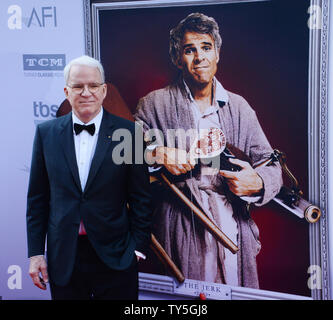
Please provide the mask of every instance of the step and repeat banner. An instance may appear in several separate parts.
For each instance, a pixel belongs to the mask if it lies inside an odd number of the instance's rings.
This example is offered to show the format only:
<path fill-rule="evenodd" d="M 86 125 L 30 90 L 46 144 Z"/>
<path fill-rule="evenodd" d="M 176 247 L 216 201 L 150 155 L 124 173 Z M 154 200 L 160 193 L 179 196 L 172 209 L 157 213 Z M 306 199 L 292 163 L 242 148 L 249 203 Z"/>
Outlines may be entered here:
<path fill-rule="evenodd" d="M 0 299 L 50 299 L 50 294 L 33 286 L 31 279 L 28 273 L 29 261 L 27 253 L 25 215 L 26 211 L 26 197 L 34 132 L 37 124 L 55 117 L 57 109 L 65 97 L 63 90 L 64 85 L 63 74 L 63 69 L 67 62 L 76 57 L 84 54 L 84 23 L 83 4 L 82 0 L 61 1 L 51 0 L 1 0 L 0 5 L 0 56 L 1 76 L 0 81 L 1 105 L 0 146 L 1 151 L 0 164 Z"/>

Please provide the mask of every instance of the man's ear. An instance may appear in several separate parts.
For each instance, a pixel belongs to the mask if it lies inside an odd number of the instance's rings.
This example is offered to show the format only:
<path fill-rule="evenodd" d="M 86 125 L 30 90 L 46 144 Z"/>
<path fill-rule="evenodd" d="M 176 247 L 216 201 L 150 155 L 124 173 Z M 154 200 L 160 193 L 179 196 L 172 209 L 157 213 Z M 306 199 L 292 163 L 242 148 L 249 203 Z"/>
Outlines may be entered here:
<path fill-rule="evenodd" d="M 103 89 L 102 87 L 104 95 L 104 100 L 107 94 L 107 85 L 105 82 L 103 85 Z"/>
<path fill-rule="evenodd" d="M 176 67 L 180 70 L 183 70 L 183 66 L 182 62 L 180 58 L 178 58 L 176 63 Z"/>
<path fill-rule="evenodd" d="M 67 99 L 68 97 L 68 93 L 69 95 L 67 87 L 64 87 L 64 92 Z"/>
<path fill-rule="evenodd" d="M 218 63 L 220 59 L 220 49 L 216 50 L 217 57 L 217 61 L 216 62 Z"/>

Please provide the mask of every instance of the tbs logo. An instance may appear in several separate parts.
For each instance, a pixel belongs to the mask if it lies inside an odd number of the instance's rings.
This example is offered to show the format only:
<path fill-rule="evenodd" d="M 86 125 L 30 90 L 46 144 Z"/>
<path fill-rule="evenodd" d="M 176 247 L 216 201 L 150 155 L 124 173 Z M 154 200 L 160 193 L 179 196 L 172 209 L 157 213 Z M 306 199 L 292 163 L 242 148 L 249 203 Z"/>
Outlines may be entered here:
<path fill-rule="evenodd" d="M 37 124 L 46 120 L 48 120 L 56 117 L 56 114 L 58 109 L 58 105 L 48 105 L 44 103 L 41 101 L 33 101 L 33 111 L 35 119 L 35 124 Z"/>
<path fill-rule="evenodd" d="M 31 26 L 43 28 L 48 27 L 57 27 L 57 12 L 55 6 L 43 6 L 37 9 L 33 7 L 31 12 L 28 12 L 27 16 L 23 17 L 22 12 L 22 8 L 18 5 L 10 5 L 7 11 L 10 15 L 8 19 L 8 27 L 11 31 L 17 29 L 21 31 L 23 22 L 29 29 Z"/>

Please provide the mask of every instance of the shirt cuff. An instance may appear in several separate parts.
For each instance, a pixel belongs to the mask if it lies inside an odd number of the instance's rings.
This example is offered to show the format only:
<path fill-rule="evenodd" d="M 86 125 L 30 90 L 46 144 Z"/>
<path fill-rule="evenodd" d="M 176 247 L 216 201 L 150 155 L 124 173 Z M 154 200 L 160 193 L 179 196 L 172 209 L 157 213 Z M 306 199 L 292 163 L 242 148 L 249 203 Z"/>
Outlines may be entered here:
<path fill-rule="evenodd" d="M 161 169 L 161 166 L 151 166 L 149 165 L 148 167 L 149 173 L 152 173 L 157 171 Z M 155 144 L 151 144 L 147 146 L 146 149 L 152 152 L 158 147 L 163 145 Z"/>
<path fill-rule="evenodd" d="M 261 198 L 261 196 L 253 196 L 255 197 L 247 196 L 243 196 L 239 198 L 243 199 L 242 200 L 248 203 L 253 203 L 258 202 Z"/>
<path fill-rule="evenodd" d="M 146 148 L 146 149 L 150 150 L 148 151 L 152 151 L 157 147 L 162 145 L 153 144 L 148 145 Z"/>
<path fill-rule="evenodd" d="M 134 250 L 136 251 L 134 251 L 136 255 L 137 256 L 145 260 L 146 258 L 146 256 L 142 253 L 138 251 Z"/>
<path fill-rule="evenodd" d="M 157 171 L 161 169 L 161 165 L 160 167 L 155 167 L 157 168 L 151 167 L 149 165 L 148 169 L 149 173 L 152 173 Z"/>

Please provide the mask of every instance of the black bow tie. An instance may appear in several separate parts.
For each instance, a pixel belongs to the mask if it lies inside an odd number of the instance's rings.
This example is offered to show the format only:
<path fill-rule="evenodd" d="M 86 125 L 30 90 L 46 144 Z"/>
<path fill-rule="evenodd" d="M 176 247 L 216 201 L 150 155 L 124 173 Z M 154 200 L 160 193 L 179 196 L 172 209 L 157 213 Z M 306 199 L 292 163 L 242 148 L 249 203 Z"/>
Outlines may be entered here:
<path fill-rule="evenodd" d="M 74 123 L 74 130 L 76 135 L 80 134 L 83 130 L 86 130 L 90 135 L 94 135 L 95 131 L 95 124 L 86 125 L 82 125 L 77 123 Z"/>

